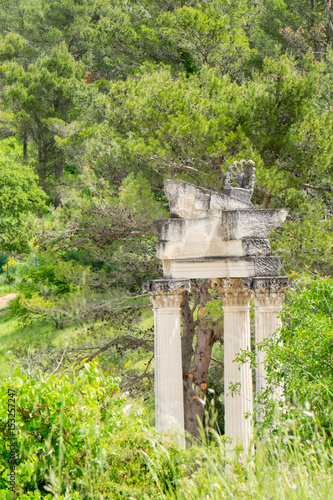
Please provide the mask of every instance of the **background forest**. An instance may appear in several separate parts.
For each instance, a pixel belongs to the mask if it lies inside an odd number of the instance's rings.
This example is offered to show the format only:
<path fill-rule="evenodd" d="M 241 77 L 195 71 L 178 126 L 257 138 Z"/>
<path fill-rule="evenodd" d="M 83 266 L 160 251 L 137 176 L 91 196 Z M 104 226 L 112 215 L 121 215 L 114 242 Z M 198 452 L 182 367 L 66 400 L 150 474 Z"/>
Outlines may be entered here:
<path fill-rule="evenodd" d="M 0 422 L 5 422 L 7 388 L 17 387 L 21 462 L 18 467 L 20 498 L 86 499 L 91 498 L 330 498 L 332 489 L 333 326 L 332 235 L 333 211 L 333 8 L 330 0 L 192 0 L 0 0 L 0 241 L 0 295 L 18 294 L 0 318 Z M 187 366 L 196 365 L 196 340 L 206 333 L 206 373 L 200 372 L 190 388 L 184 374 L 187 430 L 198 438 L 187 451 L 160 441 L 153 429 L 153 315 L 149 297 L 140 290 L 144 279 L 160 279 L 163 270 L 155 254 L 157 232 L 152 221 L 170 217 L 163 187 L 165 179 L 180 179 L 221 192 L 227 167 L 244 157 L 256 163 L 256 182 L 251 202 L 263 208 L 289 208 L 289 215 L 283 227 L 271 232 L 272 252 L 281 256 L 283 274 L 295 278 L 294 290 L 287 292 L 281 337 L 267 341 L 269 389 L 283 380 L 287 394 L 279 413 L 266 395 L 267 418 L 257 429 L 261 436 L 254 464 L 234 464 L 231 476 L 225 472 L 223 405 L 223 329 L 221 305 L 205 282 L 195 282 L 182 310 L 192 318 L 191 356 Z M 0 498 L 13 498 L 7 489 L 4 443 L 0 447 Z"/>

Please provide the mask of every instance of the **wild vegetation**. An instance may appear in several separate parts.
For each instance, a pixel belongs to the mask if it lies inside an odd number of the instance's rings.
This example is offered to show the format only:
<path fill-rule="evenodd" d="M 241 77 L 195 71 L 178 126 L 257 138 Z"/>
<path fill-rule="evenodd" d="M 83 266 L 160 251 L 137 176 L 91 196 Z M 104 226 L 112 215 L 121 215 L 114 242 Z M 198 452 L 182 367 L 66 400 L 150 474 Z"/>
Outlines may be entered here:
<path fill-rule="evenodd" d="M 22 498 L 329 498 L 332 487 L 332 285 L 333 64 L 333 10 L 329 0 L 261 0 L 254 3 L 247 0 L 46 0 L 1 0 L 0 9 L 0 294 L 18 293 L 0 317 L 1 432 L 6 436 L 6 390 L 14 385 L 18 390 L 17 413 L 21 460 L 17 470 Z M 295 289 L 287 293 L 281 333 L 261 346 L 267 350 L 268 389 L 262 402 L 267 416 L 256 430 L 255 453 L 246 463 L 225 464 L 223 408 L 223 317 L 220 303 L 207 282 L 196 281 L 183 301 L 183 341 L 188 347 L 187 365 L 197 369 L 195 403 L 185 375 L 184 387 L 187 410 L 187 430 L 198 438 L 185 452 L 163 440 L 153 431 L 153 321 L 150 298 L 141 291 L 142 280 L 162 277 L 162 269 L 155 254 L 156 230 L 152 221 L 169 217 L 163 189 L 164 179 L 175 178 L 220 191 L 228 165 L 243 158 L 256 162 L 256 181 L 252 202 L 264 208 L 289 208 L 285 225 L 271 233 L 271 249 L 282 258 L 283 273 L 294 277 Z M 0 448 L 0 498 L 11 498 L 6 485 L 6 449 Z M 273 405 L 268 393 L 283 382 L 286 396 L 280 408 Z M 210 370 L 197 367 L 196 340 L 205 337 L 209 339 L 202 363 Z"/>

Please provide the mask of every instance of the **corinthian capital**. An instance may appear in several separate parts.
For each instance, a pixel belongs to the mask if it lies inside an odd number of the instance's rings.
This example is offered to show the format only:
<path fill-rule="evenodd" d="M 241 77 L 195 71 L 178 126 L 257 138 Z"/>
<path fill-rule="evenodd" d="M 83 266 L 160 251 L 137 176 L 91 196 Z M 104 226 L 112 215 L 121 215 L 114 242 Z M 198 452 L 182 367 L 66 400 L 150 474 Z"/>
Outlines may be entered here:
<path fill-rule="evenodd" d="M 284 297 L 284 291 L 289 288 L 294 284 L 286 277 L 272 277 L 270 278 L 251 278 L 251 286 L 255 293 L 255 299 L 254 297 L 255 307 L 273 308 L 281 309 Z"/>
<path fill-rule="evenodd" d="M 144 292 L 149 292 L 151 295 L 151 300 L 153 304 L 154 309 L 179 309 L 182 299 L 182 292 L 190 290 L 190 280 L 170 279 L 161 280 L 151 280 L 144 282 L 142 288 Z"/>
<path fill-rule="evenodd" d="M 247 285 L 247 279 L 237 278 L 228 278 L 224 279 L 218 279 L 212 280 L 212 288 L 218 289 L 221 295 L 224 307 L 237 307 L 248 306 L 252 295 L 251 289 Z"/>

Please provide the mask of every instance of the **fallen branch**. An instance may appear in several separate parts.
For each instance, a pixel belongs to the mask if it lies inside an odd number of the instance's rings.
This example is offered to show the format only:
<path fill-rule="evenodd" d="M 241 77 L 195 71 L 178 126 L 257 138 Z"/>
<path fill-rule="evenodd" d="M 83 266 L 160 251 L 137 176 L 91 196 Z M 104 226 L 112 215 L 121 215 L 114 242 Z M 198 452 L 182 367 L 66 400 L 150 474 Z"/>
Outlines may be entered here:
<path fill-rule="evenodd" d="M 141 339 L 127 335 L 129 336 L 119 337 L 112 340 L 103 346 L 99 347 L 95 352 L 90 355 L 87 355 L 80 359 L 75 363 L 74 368 L 81 363 L 87 364 L 91 361 L 97 356 L 112 347 L 115 346 L 123 345 L 124 349 L 129 349 L 142 348 L 149 351 L 154 351 L 154 347 L 152 343 L 147 339 Z M 77 348 L 75 349 L 71 349 L 70 352 L 89 349 L 87 348 Z M 79 370 L 84 369 L 82 365 Z"/>

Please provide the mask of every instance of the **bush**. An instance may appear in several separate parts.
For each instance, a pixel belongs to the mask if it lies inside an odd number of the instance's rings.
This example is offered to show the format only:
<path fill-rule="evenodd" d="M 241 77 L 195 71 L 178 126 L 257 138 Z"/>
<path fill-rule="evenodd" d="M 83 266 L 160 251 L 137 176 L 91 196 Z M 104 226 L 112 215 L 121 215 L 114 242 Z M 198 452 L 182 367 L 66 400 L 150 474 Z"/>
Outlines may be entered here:
<path fill-rule="evenodd" d="M 40 254 L 38 261 L 38 266 L 31 262 L 30 257 L 20 268 L 21 284 L 20 282 L 19 290 L 24 293 L 25 297 L 29 299 L 34 295 L 38 293 L 46 297 L 53 295 L 59 296 L 68 294 L 71 290 L 71 286 L 69 282 L 63 275 L 62 268 L 57 261 L 56 255 Z"/>
<path fill-rule="evenodd" d="M 38 258 L 38 266 L 28 258 L 25 262 L 20 265 L 18 273 L 20 281 L 17 288 L 20 294 L 11 304 L 11 314 L 26 321 L 37 319 L 54 320 L 56 328 L 62 328 L 69 325 L 82 316 L 81 311 L 84 306 L 86 299 L 84 292 L 86 285 L 86 281 L 90 271 L 79 264 L 75 262 L 65 262 L 54 253 L 41 253 Z"/>
<path fill-rule="evenodd" d="M 138 413 L 129 415 L 129 405 L 124 407 L 125 397 L 119 394 L 118 380 L 104 375 L 96 367 L 87 365 L 76 375 L 46 376 L 39 372 L 33 378 L 23 373 L 17 368 L 12 378 L 5 381 L 0 390 L 0 418 L 3 437 L 0 444 L 0 464 L 4 471 L 0 478 L 0 499 L 7 488 L 8 458 L 6 443 L 10 437 L 6 423 L 7 417 L 8 389 L 16 389 L 16 434 L 19 450 L 19 458 L 16 471 L 19 499 L 37 492 L 35 498 L 51 498 L 68 493 L 72 499 L 97 498 L 128 498 L 137 494 L 139 498 L 155 498 L 159 491 L 158 483 L 166 491 L 172 482 L 183 474 L 184 465 L 178 446 L 169 446 L 166 454 L 159 453 L 162 458 L 159 470 L 155 479 L 148 465 L 149 460 L 161 446 L 153 429 L 149 428 Z"/>
<path fill-rule="evenodd" d="M 280 403 L 281 415 L 286 419 L 290 419 L 291 415 L 298 420 L 298 433 L 304 440 L 311 439 L 315 428 L 319 426 L 324 429 L 332 439 L 333 434 L 333 290 L 333 279 L 325 277 L 312 282 L 310 286 L 297 293 L 291 301 L 285 306 L 282 317 L 283 327 L 270 338 L 261 343 L 261 347 L 267 351 L 266 364 L 268 388 L 262 399 L 266 408 L 266 424 L 271 424 L 274 417 L 274 402 L 269 395 L 278 386 L 283 386 L 285 393 L 285 401 Z M 310 426 L 308 416 L 312 415 L 312 423 Z"/>

